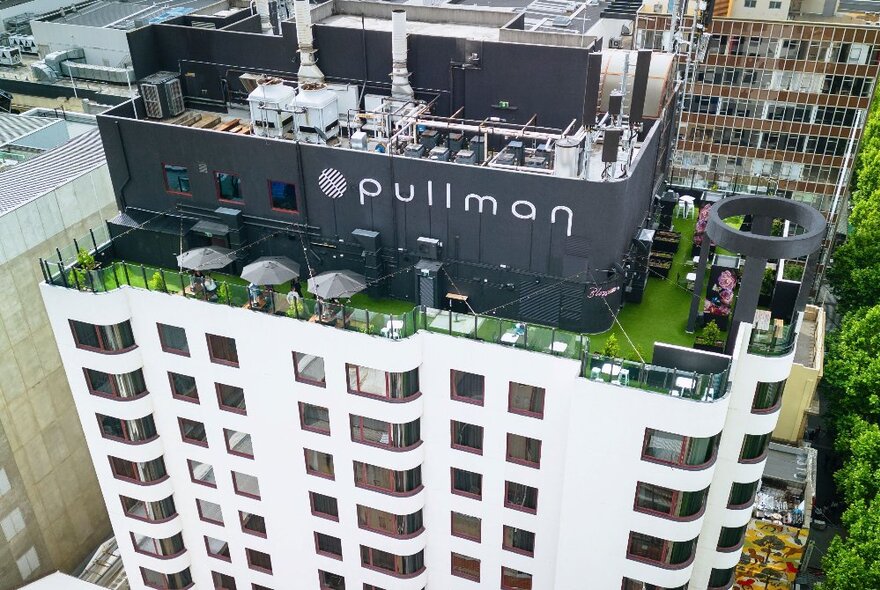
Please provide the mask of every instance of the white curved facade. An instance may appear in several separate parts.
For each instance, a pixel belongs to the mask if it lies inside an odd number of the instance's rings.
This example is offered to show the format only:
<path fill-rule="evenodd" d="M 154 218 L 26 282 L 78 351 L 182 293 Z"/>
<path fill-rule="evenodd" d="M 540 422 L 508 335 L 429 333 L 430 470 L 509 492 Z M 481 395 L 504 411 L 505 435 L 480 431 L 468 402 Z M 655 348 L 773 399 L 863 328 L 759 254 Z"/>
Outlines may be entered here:
<path fill-rule="evenodd" d="M 747 523 L 749 509 L 727 509 L 731 483 L 758 480 L 764 462 L 740 463 L 743 435 L 771 433 L 777 412 L 754 414 L 751 409 L 757 382 L 786 379 L 791 357 L 764 358 L 745 351 L 751 329 L 743 325 L 733 363 L 729 393 L 715 402 L 699 402 L 583 378 L 579 361 L 424 331 L 396 340 L 126 287 L 95 295 L 43 284 L 42 291 L 132 588 L 144 588 L 139 567 L 168 575 L 188 568 L 196 588 L 213 588 L 212 571 L 232 577 L 238 589 L 318 588 L 318 570 L 344 577 L 347 590 L 361 590 L 366 583 L 388 590 L 502 587 L 502 567 L 531 575 L 534 590 L 589 587 L 616 590 L 625 577 L 669 588 L 706 589 L 711 569 L 731 567 L 738 553 L 716 551 L 720 529 Z M 720 435 L 716 457 L 700 468 L 684 468 L 643 460 L 646 428 L 699 439 Z M 399 373 L 418 370 L 419 394 L 395 401 L 348 393 L 346 364 Z M 708 490 L 703 510 L 682 520 L 634 510 L 638 482 L 687 493 Z M 115 355 L 77 348 L 67 322 L 71 319 L 103 325 L 130 321 L 137 348 Z M 420 443 L 396 450 L 352 441 L 350 415 L 397 424 L 419 421 Z M 699 538 L 692 558 L 679 566 L 663 567 L 627 556 L 631 531 L 677 543 Z M 91 394 L 86 386 L 82 367 L 116 374 L 142 369 L 148 393 L 123 401 Z M 127 420 L 152 415 L 159 438 L 137 445 L 104 439 L 94 416 L 99 413 Z M 358 505 L 401 516 L 421 512 L 423 530 L 394 535 L 358 527 Z M 399 494 L 356 485 L 354 471 L 356 462 L 402 473 L 420 471 L 420 485 L 412 476 Z M 108 455 L 137 462 L 162 457 L 168 477 L 146 485 L 121 480 L 112 475 Z M 402 557 L 423 554 L 424 569 L 399 575 L 362 565 L 362 546 Z M 177 514 L 161 522 L 140 521 L 124 513 L 119 495 L 154 502 L 172 495 Z M 511 381 L 545 389 L 543 417 L 511 413 L 507 406 Z M 181 532 L 186 550 L 161 558 L 134 551 L 131 532 L 159 539 Z M 468 403 L 450 397 L 451 370 L 483 375 L 483 405 Z M 539 467 L 507 461 L 508 433 L 541 441 Z M 323 357 L 325 387 L 296 380 L 292 352 Z M 481 454 L 451 447 L 451 420 L 483 428 Z M 206 333 L 235 339 L 238 367 L 211 362 Z M 190 356 L 162 351 L 156 322 L 185 329 Z M 507 481 L 537 489 L 537 510 L 514 509 L 505 505 Z M 243 388 L 247 414 L 220 409 L 215 383 Z M 534 555 L 503 549 L 505 526 L 534 533 Z M 327 409 L 330 433 L 302 429 L 300 403 Z M 452 491 L 452 468 L 482 475 L 480 498 Z M 171 396 L 168 371 L 195 378 L 199 403 Z M 480 518 L 480 540 L 451 535 L 452 512 Z M 305 449 L 332 455 L 334 477 L 323 477 L 306 472 Z M 479 582 L 453 575 L 452 553 L 479 560 Z M 225 430 L 250 435 L 254 458 L 228 452 Z M 337 499 L 338 519 L 313 515 L 310 492 Z M 180 418 L 203 424 L 207 446 L 183 441 Z M 265 517 L 265 537 L 241 530 L 239 511 Z M 342 559 L 316 552 L 316 533 L 340 539 Z M 233 472 L 257 478 L 259 498 L 235 492 Z M 193 482 L 188 460 L 212 466 L 215 486 Z M 223 525 L 200 518 L 197 499 L 221 506 Z M 208 556 L 204 536 L 227 543 L 229 560 Z M 247 549 L 271 556 L 271 573 L 249 566 Z"/>

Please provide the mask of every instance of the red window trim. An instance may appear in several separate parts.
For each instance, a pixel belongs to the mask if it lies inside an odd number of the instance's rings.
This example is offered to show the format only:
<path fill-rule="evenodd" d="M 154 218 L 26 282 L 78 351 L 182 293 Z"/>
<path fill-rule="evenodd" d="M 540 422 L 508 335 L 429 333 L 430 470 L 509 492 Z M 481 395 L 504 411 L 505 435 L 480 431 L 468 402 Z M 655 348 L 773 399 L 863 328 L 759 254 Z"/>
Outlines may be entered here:
<path fill-rule="evenodd" d="M 163 174 L 163 183 L 165 191 L 168 194 L 183 196 L 193 198 L 193 193 L 191 192 L 187 193 L 187 192 L 171 190 L 169 187 L 168 182 L 166 166 L 174 166 L 183 168 L 187 171 L 187 175 L 189 175 L 189 166 L 182 166 L 178 164 L 174 164 L 163 161 L 161 163 Z"/>
<path fill-rule="evenodd" d="M 249 474 L 233 471 L 232 470 L 230 474 L 233 484 L 233 489 L 236 494 L 241 496 L 255 499 L 260 500 L 262 495 L 247 492 L 239 491 L 235 476 L 237 472 L 241 475 L 245 475 L 256 478 L 256 476 L 252 476 Z"/>
<path fill-rule="evenodd" d="M 716 546 L 716 551 L 723 553 L 731 553 L 740 551 L 744 545 L 745 541 L 745 532 L 742 537 L 738 543 L 733 546 L 727 547 Z"/>
<path fill-rule="evenodd" d="M 757 489 L 757 484 L 749 500 L 741 504 L 731 504 L 729 501 L 730 492 L 728 495 L 728 503 L 726 508 L 732 510 L 741 510 L 752 507 L 754 503 L 756 497 Z M 735 484 L 748 485 L 756 484 L 758 482 L 745 482 L 747 483 L 733 481 L 731 485 Z"/>
<path fill-rule="evenodd" d="M 186 552 L 186 548 L 185 547 L 176 553 L 169 555 L 165 555 L 158 553 L 154 553 L 140 549 L 137 544 L 134 537 L 134 532 L 130 531 L 129 533 L 132 543 L 133 550 L 139 554 L 149 556 L 156 559 L 167 560 L 177 557 Z M 160 540 L 146 535 L 142 535 L 156 541 Z"/>
<path fill-rule="evenodd" d="M 362 550 L 360 561 L 363 568 L 379 572 L 401 579 L 409 579 L 418 576 L 427 569 L 424 565 L 419 569 L 414 572 L 408 573 L 401 573 L 397 570 L 402 567 L 402 563 L 403 557 L 399 555 L 389 552 L 363 545 L 360 547 L 367 549 L 369 553 L 369 563 L 364 563 L 363 554 Z M 372 564 L 372 552 L 379 551 L 393 556 L 395 563 L 395 570 L 389 570 Z"/>
<path fill-rule="evenodd" d="M 206 501 L 196 497 L 195 501 L 199 518 L 201 521 L 221 526 L 225 526 L 224 520 L 216 520 L 206 517 L 203 513 L 199 500 Z M 222 506 L 221 508 L 221 517 L 222 515 Z"/>
<path fill-rule="evenodd" d="M 170 477 L 168 473 L 157 479 L 148 482 L 118 474 L 115 470 L 112 456 L 108 456 L 108 460 L 111 468 L 111 473 L 116 480 L 127 482 L 142 486 L 151 486 L 157 484 L 166 480 Z M 138 462 L 120 458 L 118 459 L 136 464 Z"/>
<path fill-rule="evenodd" d="M 417 530 L 412 532 L 403 534 L 390 532 L 382 529 L 373 527 L 368 524 L 361 524 L 359 515 L 358 518 L 358 528 L 364 530 L 392 538 L 405 540 L 417 537 L 425 530 L 423 525 Z M 379 509 L 362 505 L 358 505 L 361 507 L 380 512 L 386 512 Z M 386 513 L 398 518 L 408 515 L 398 515 L 391 513 Z"/>
<path fill-rule="evenodd" d="M 267 538 L 267 533 L 260 532 L 255 530 L 246 528 L 245 523 L 244 512 L 240 510 L 238 511 L 239 517 L 239 521 L 241 529 L 243 533 L 252 535 L 258 537 L 263 538 Z M 265 517 L 252 513 L 246 513 L 255 516 L 261 516 L 265 525 Z"/>
<path fill-rule="evenodd" d="M 676 522 L 690 522 L 699 519 L 705 514 L 707 499 L 704 497 L 701 508 L 698 512 L 693 515 L 686 517 L 678 517 L 670 513 L 666 513 L 642 507 L 638 505 L 638 493 L 640 484 L 657 485 L 657 487 L 664 487 L 657 484 L 648 484 L 648 482 L 637 481 L 633 502 L 633 511 L 666 519 Z M 684 492 L 677 490 L 673 490 L 670 488 L 663 488 L 669 490 L 673 493 L 671 502 L 672 506 L 676 505 L 680 496 Z M 702 492 L 706 490 L 700 490 L 697 492 Z"/>
<path fill-rule="evenodd" d="M 196 462 L 211 466 L 210 467 L 215 479 L 214 483 L 210 483 L 205 481 L 199 480 L 195 478 L 194 473 L 192 469 L 192 460 L 188 459 L 187 461 L 187 465 L 192 483 L 203 485 L 207 487 L 217 489 L 216 474 L 213 469 L 213 465 L 206 464 L 199 461 Z"/>
<path fill-rule="evenodd" d="M 368 398 L 394 402 L 409 401 L 410 397 L 395 399 L 391 399 L 389 372 L 378 369 L 374 369 L 370 367 L 364 367 L 351 363 L 346 363 L 346 384 L 348 393 L 362 396 Z M 370 369 L 376 371 L 382 371 L 385 385 L 385 394 L 377 394 L 357 389 L 353 389 L 349 377 L 349 371 L 353 368 L 356 373 L 355 383 L 356 387 L 360 382 L 360 377 L 359 373 L 361 368 Z"/>
<path fill-rule="evenodd" d="M 178 373 L 171 371 L 167 371 L 168 375 L 170 391 L 173 398 L 178 400 L 196 404 L 200 404 L 200 400 L 198 392 L 198 387 L 196 387 L 195 394 L 196 392 L 196 397 L 187 396 L 176 393 L 172 374 L 173 375 L 176 374 L 184 376 L 191 377 L 191 376 Z"/>
<path fill-rule="evenodd" d="M 128 445 L 137 446 L 149 443 L 155 440 L 160 436 L 156 432 L 151 438 L 143 440 L 132 440 L 129 438 L 121 438 L 106 434 L 103 429 L 103 424 L 102 426 L 100 414 L 95 415 L 99 430 L 99 432 L 104 439 Z M 111 416 L 106 416 L 118 420 L 119 420 L 126 437 L 130 436 L 128 429 L 128 424 L 129 420 L 121 419 Z M 150 416 L 149 414 L 143 418 Z"/>
<path fill-rule="evenodd" d="M 300 211 L 298 207 L 299 203 L 297 186 L 296 183 L 282 180 L 272 179 L 267 179 L 267 193 L 270 210 L 286 214 L 299 215 Z M 271 187 L 273 182 L 281 183 L 293 186 L 294 188 L 294 197 L 296 208 L 292 209 L 281 209 L 273 206 L 272 193 Z"/>
<path fill-rule="evenodd" d="M 483 448 L 478 448 L 457 444 L 455 442 L 455 424 L 464 424 L 470 426 L 474 426 L 483 429 L 483 427 L 481 426 L 455 420 L 450 420 L 450 445 L 452 449 L 454 449 L 482 456 L 483 454 Z"/>
<path fill-rule="evenodd" d="M 363 422 L 366 417 L 354 414 L 349 414 L 349 429 L 352 442 L 378 448 L 386 449 L 395 452 L 400 452 L 412 450 L 419 447 L 424 442 L 420 440 L 413 444 L 408 446 L 397 446 L 394 442 L 392 432 L 392 423 L 376 420 L 386 424 L 389 442 L 385 444 L 371 441 L 363 439 Z M 355 438 L 354 434 L 351 430 L 351 418 L 357 418 L 359 422 L 358 430 L 361 434 L 361 438 Z"/>
<path fill-rule="evenodd" d="M 230 447 L 228 433 L 233 432 L 241 432 L 224 428 L 224 438 L 227 451 L 230 455 L 238 456 L 249 459 L 254 459 L 254 455 L 234 450 Z M 240 433 L 245 435 L 250 436 L 249 434 L 245 433 Z"/>
<path fill-rule="evenodd" d="M 92 326 L 95 330 L 97 338 L 103 347 L 103 339 L 97 325 L 82 321 L 69 319 L 68 322 L 76 348 L 93 352 L 110 355 L 122 354 L 133 350 L 139 346 L 135 343 L 128 347 L 118 350 L 110 350 L 99 347 L 94 347 L 82 344 L 78 340 L 73 324 L 74 321 Z M 123 320 L 123 323 L 129 320 Z"/>
<path fill-rule="evenodd" d="M 184 429 L 184 421 L 198 423 L 196 424 L 201 424 L 204 429 L 204 423 L 194 420 L 187 418 L 182 417 L 178 417 L 178 423 L 180 431 L 182 442 L 208 448 L 207 431 L 205 431 L 206 440 L 202 441 L 197 439 L 191 439 L 186 436 Z"/>
<path fill-rule="evenodd" d="M 231 563 L 231 552 L 227 542 L 227 550 L 230 551 L 230 555 L 229 557 L 214 553 L 211 551 L 208 543 L 208 536 L 203 536 L 205 545 L 206 551 L 207 556 L 213 558 Z M 214 539 L 220 541 L 220 539 Z"/>
<path fill-rule="evenodd" d="M 309 491 L 309 499 L 311 514 L 316 517 L 337 522 L 339 521 L 338 512 L 338 500 L 335 498 L 332 499 L 337 500 L 337 515 L 333 515 L 328 513 L 318 511 L 315 507 L 314 496 L 316 494 L 326 496 L 326 494 L 320 494 L 319 492 Z"/>
<path fill-rule="evenodd" d="M 312 449 L 303 449 L 304 453 L 305 466 L 307 474 L 319 477 L 326 479 L 335 480 L 335 462 L 333 466 L 334 474 L 326 474 L 322 472 L 311 469 L 309 465 L 308 458 L 308 452 L 320 453 L 332 457 L 332 454 L 319 451 Z"/>
<path fill-rule="evenodd" d="M 166 586 L 155 586 L 149 583 L 146 577 L 145 568 L 141 565 L 140 571 L 143 582 L 145 586 L 159 590 L 169 590 L 169 587 L 167 585 L 167 574 L 160 572 L 154 572 L 165 576 L 166 582 Z M 191 581 L 191 583 L 179 590 L 185 590 L 194 587 L 195 583 Z"/>
<path fill-rule="evenodd" d="M 477 582 L 481 582 L 481 560 L 477 558 L 472 557 L 455 552 L 451 552 L 450 559 L 450 573 L 452 576 Z M 456 571 L 453 562 L 453 555 L 457 555 L 468 560 L 477 562 L 477 572 L 475 576 Z"/>
<path fill-rule="evenodd" d="M 388 471 L 390 475 L 389 481 L 391 488 L 384 488 L 371 485 L 358 480 L 357 476 L 355 476 L 355 486 L 359 488 L 378 492 L 395 497 L 407 497 L 412 496 L 420 492 L 424 488 L 423 484 L 418 485 L 412 490 L 404 492 L 398 492 L 393 489 L 394 487 L 393 474 L 397 471 L 390 469 L 377 466 L 373 467 L 379 467 Z M 369 464 L 364 462 L 356 461 L 353 468 L 357 469 L 357 463 L 365 467 Z M 362 476 L 365 475 L 365 470 Z"/>
<path fill-rule="evenodd" d="M 160 519 L 155 519 L 155 520 L 130 513 L 126 508 L 125 503 L 123 499 L 123 495 L 120 495 L 119 497 L 123 512 L 126 517 L 136 520 L 149 523 L 158 524 L 168 522 L 178 516 L 177 512 L 170 516 Z M 149 502 L 133 498 L 131 498 L 146 504 Z"/>
<path fill-rule="evenodd" d="M 215 382 L 215 390 L 217 398 L 218 404 L 218 408 L 221 410 L 230 412 L 242 415 L 247 415 L 246 406 L 244 409 L 226 405 L 223 403 L 221 395 L 221 385 L 228 387 L 235 387 L 243 390 L 244 389 L 237 386 Z"/>
<path fill-rule="evenodd" d="M 239 178 L 239 184 L 241 184 L 241 175 L 230 171 L 220 170 L 214 169 L 212 173 L 215 189 L 215 195 L 218 202 L 227 203 L 240 206 L 245 206 L 246 200 L 243 196 L 241 200 L 226 199 L 221 197 L 220 185 L 219 181 L 218 174 L 225 174 Z"/>
<path fill-rule="evenodd" d="M 543 443 L 541 440 L 512 433 L 507 433 L 506 461 L 508 462 L 525 466 L 532 468 L 539 469 L 541 461 L 541 455 L 543 448 Z M 520 436 L 529 440 L 537 441 L 539 446 L 538 453 L 538 462 L 533 462 L 515 457 L 510 455 L 510 436 Z"/>
<path fill-rule="evenodd" d="M 505 480 L 504 495 L 504 506 L 510 509 L 531 514 L 536 514 L 537 512 L 538 495 L 540 490 L 537 488 L 516 482 L 510 482 L 509 480 Z M 513 483 L 534 489 L 536 490 L 535 499 L 536 508 L 532 509 L 522 505 L 509 503 L 508 498 L 509 484 Z"/>
<path fill-rule="evenodd" d="M 544 402 L 546 402 L 546 390 L 547 389 L 511 381 L 509 382 L 508 399 L 508 412 L 515 414 L 542 419 L 544 416 L 544 412 L 533 412 L 526 410 L 517 409 L 512 406 L 512 392 L 514 383 L 530 387 L 534 387 L 543 391 L 544 397 Z"/>
<path fill-rule="evenodd" d="M 165 326 L 183 329 L 185 334 L 185 329 L 181 328 L 178 326 L 173 326 L 169 324 L 164 324 L 158 321 L 156 324 L 160 342 L 160 347 L 164 352 L 181 356 L 190 357 L 191 353 L 188 351 L 168 347 L 165 342 L 162 331 L 161 326 Z M 187 340 L 187 346 L 188 344 L 188 338 Z"/>
<path fill-rule="evenodd" d="M 271 563 L 271 556 L 264 552 L 248 548 L 245 548 L 245 552 L 248 565 L 249 568 L 255 571 L 261 572 L 269 574 L 274 574 L 270 564 L 269 568 L 265 568 L 261 566 L 256 565 L 252 562 L 251 557 L 252 552 L 262 554 L 269 558 L 270 563 Z"/>
<path fill-rule="evenodd" d="M 466 371 L 459 371 L 455 369 L 450 369 L 450 399 L 461 402 L 479 406 L 484 406 L 485 400 L 485 376 L 479 375 L 483 377 L 483 388 L 481 400 L 476 400 L 470 397 L 460 396 L 456 394 L 456 389 L 454 383 L 454 373 L 459 372 L 473 374 Z"/>
<path fill-rule="evenodd" d="M 683 442 L 679 459 L 679 463 L 667 461 L 646 455 L 649 439 L 649 431 L 656 431 L 656 429 L 646 428 L 643 443 L 641 455 L 641 460 L 662 465 L 670 466 L 679 469 L 690 471 L 699 471 L 707 469 L 716 463 L 718 452 L 718 441 L 714 446 L 713 455 L 707 462 L 697 465 L 688 465 L 681 463 L 683 461 L 687 451 L 687 443 L 692 437 L 671 433 L 681 437 Z"/>
<path fill-rule="evenodd" d="M 534 549 L 531 551 L 529 551 L 511 546 L 506 545 L 504 539 L 504 528 L 507 527 L 525 531 L 524 529 L 518 529 L 509 525 L 503 525 L 502 530 L 502 549 L 511 552 L 530 557 L 534 557 Z M 536 536 L 532 531 L 526 531 L 532 533 L 533 537 L 533 545 L 535 544 Z"/>
<path fill-rule="evenodd" d="M 87 387 L 90 394 L 101 398 L 124 402 L 140 399 L 150 393 L 146 387 L 143 392 L 131 397 L 123 397 L 119 396 L 118 391 L 117 375 L 112 373 L 108 373 L 94 369 L 83 367 L 83 372 Z M 107 375 L 109 379 L 108 380 L 113 390 L 112 394 L 105 393 L 94 388 L 89 375 L 89 370 Z M 137 370 L 131 372 L 136 372 Z"/>
<path fill-rule="evenodd" d="M 292 356 L 294 371 L 295 380 L 304 383 L 324 388 L 326 388 L 326 372 L 324 381 L 317 381 L 304 377 L 300 374 L 296 357 L 296 353 L 303 354 L 309 354 L 296 351 L 292 351 Z M 316 357 L 319 355 L 311 355 Z M 320 357 L 323 361 L 323 357 Z"/>
<path fill-rule="evenodd" d="M 532 586 L 532 579 L 531 574 L 528 574 L 528 572 L 523 572 L 520 570 L 516 570 L 508 566 L 501 566 L 501 590 L 519 590 L 521 589 L 511 586 L 505 585 L 504 580 L 504 569 L 508 569 L 522 573 L 527 574 L 531 577 L 529 579 L 530 583 L 530 590 Z"/>
<path fill-rule="evenodd" d="M 757 415 L 766 415 L 771 414 L 777 412 L 781 408 L 783 396 L 781 392 L 778 398 L 774 405 L 768 408 L 762 409 L 751 409 L 751 413 Z"/>
<path fill-rule="evenodd" d="M 454 487 L 454 472 L 457 468 L 462 471 L 468 471 L 468 470 L 452 467 L 450 469 L 450 491 L 453 495 L 457 495 L 468 498 L 475 499 L 481 501 L 482 499 L 482 485 L 483 481 L 482 478 L 483 474 L 476 474 L 480 476 L 480 486 L 481 490 L 479 495 L 459 490 Z M 477 473 L 475 472 L 469 472 L 472 473 Z"/>
<path fill-rule="evenodd" d="M 626 555 L 627 559 L 638 562 L 643 563 L 666 570 L 680 570 L 689 567 L 694 561 L 696 554 L 696 546 L 692 551 L 690 557 L 686 561 L 679 564 L 666 564 L 664 561 L 670 550 L 672 541 L 663 538 L 663 544 L 660 561 L 655 560 L 643 557 L 630 553 L 631 540 L 633 531 L 630 531 L 627 542 L 627 551 Z"/>
<path fill-rule="evenodd" d="M 318 535 L 323 534 L 326 536 L 331 537 L 333 535 L 329 535 L 316 531 L 313 532 L 313 537 L 315 549 L 315 553 L 329 558 L 334 559 L 341 561 L 343 560 L 343 556 L 341 554 L 337 554 L 327 551 L 321 550 L 319 546 Z M 334 537 L 333 537 L 339 539 L 341 544 L 341 539 Z"/>
<path fill-rule="evenodd" d="M 455 511 L 450 511 L 450 532 L 451 536 L 452 536 L 469 540 L 479 543 L 481 543 L 482 524 L 482 519 L 480 518 L 469 515 Z M 477 518 L 480 522 L 480 530 L 478 536 L 474 537 L 461 533 L 456 533 L 454 526 L 454 518 L 455 514 L 459 514 L 471 518 Z"/>
<path fill-rule="evenodd" d="M 300 401 L 298 404 L 301 429 L 305 431 L 321 434 L 330 437 L 331 431 L 329 424 L 329 409 L 325 407 Z M 315 407 L 326 411 L 327 415 L 328 429 L 324 430 L 320 428 L 306 425 L 304 419 L 304 410 L 306 405 Z"/>
<path fill-rule="evenodd" d="M 328 574 L 338 576 L 343 579 L 344 583 L 344 577 L 334 573 L 318 569 L 319 582 L 319 586 L 320 590 L 334 590 L 329 586 L 325 585 L 323 574 Z"/>
<path fill-rule="evenodd" d="M 235 342 L 235 339 L 227 336 L 223 336 L 215 334 L 206 333 L 207 349 L 208 347 L 209 358 L 212 363 L 235 367 L 240 367 L 240 361 L 230 361 L 223 359 L 214 356 L 214 352 L 211 343 L 211 337 L 224 338 L 232 340 Z M 237 345 L 236 343 L 236 356 L 238 356 Z"/>

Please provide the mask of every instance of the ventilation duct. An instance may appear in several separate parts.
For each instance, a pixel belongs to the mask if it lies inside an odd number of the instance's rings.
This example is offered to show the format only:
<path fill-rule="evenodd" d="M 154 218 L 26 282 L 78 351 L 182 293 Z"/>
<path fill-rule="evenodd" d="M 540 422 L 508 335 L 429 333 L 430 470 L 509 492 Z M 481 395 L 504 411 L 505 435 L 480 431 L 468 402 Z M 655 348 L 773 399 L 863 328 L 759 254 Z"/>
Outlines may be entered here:
<path fill-rule="evenodd" d="M 298 81 L 301 86 L 308 83 L 314 83 L 323 84 L 324 76 L 316 63 L 315 55 L 316 51 L 313 46 L 313 39 L 310 6 L 308 0 L 294 0 L 294 11 L 298 43 L 298 49 L 300 56 L 300 65 L 298 71 Z"/>
<path fill-rule="evenodd" d="M 262 34 L 270 35 L 274 34 L 271 24 L 270 17 L 269 0 L 255 0 L 256 8 L 257 12 L 260 17 L 261 30 Z"/>
<path fill-rule="evenodd" d="M 406 29 L 407 19 L 405 10 L 393 10 L 392 15 L 392 69 L 391 78 L 392 82 L 391 97 L 410 101 L 414 95 L 413 90 L 408 81 L 410 74 L 407 68 L 407 46 Z"/>

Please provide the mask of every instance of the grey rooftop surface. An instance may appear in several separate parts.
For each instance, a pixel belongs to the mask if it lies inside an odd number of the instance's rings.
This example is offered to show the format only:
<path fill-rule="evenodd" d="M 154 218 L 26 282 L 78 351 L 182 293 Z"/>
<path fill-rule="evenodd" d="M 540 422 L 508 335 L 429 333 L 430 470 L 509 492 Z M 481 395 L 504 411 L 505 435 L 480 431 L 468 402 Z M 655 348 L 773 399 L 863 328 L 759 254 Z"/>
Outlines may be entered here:
<path fill-rule="evenodd" d="M 32 132 L 52 124 L 54 120 L 41 117 L 36 117 L 5 113 L 0 113 L 0 148 Z"/>

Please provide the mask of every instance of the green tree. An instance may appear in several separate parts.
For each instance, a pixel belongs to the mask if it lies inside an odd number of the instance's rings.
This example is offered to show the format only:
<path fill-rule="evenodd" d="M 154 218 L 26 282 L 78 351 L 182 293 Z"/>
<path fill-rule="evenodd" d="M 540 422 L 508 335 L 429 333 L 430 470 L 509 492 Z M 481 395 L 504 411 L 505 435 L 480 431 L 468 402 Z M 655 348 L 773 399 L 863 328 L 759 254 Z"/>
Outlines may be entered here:
<path fill-rule="evenodd" d="M 869 502 L 862 500 L 852 503 L 843 515 L 843 522 L 849 532 L 845 538 L 834 537 L 823 559 L 823 567 L 827 579 L 819 586 L 820 590 L 863 590 L 880 588 L 880 498 L 875 497 Z"/>
<path fill-rule="evenodd" d="M 853 505 L 863 498 L 875 498 L 880 492 L 880 427 L 875 423 L 870 423 L 857 416 L 849 415 L 838 421 L 837 449 L 847 458 L 844 465 L 834 476 L 838 489 L 842 493 L 847 504 Z"/>
<path fill-rule="evenodd" d="M 871 236 L 859 233 L 850 236 L 845 243 L 838 247 L 833 256 L 833 264 L 826 273 L 832 289 L 839 300 L 840 311 L 844 312 L 874 305 L 880 300 L 878 289 L 880 282 L 880 236 Z"/>
<path fill-rule="evenodd" d="M 610 334 L 605 343 L 602 352 L 603 355 L 607 357 L 620 357 L 621 351 L 620 346 L 616 337 L 614 334 Z"/>
<path fill-rule="evenodd" d="M 824 378 L 832 399 L 831 411 L 837 418 L 852 412 L 873 422 L 880 418 L 880 304 L 854 312 L 847 315 L 838 331 L 829 338 Z"/>

